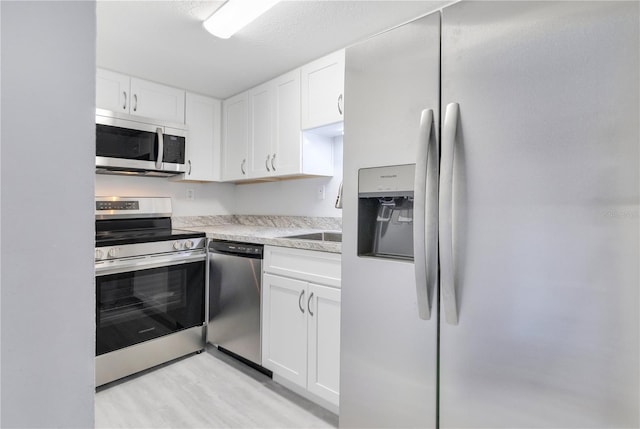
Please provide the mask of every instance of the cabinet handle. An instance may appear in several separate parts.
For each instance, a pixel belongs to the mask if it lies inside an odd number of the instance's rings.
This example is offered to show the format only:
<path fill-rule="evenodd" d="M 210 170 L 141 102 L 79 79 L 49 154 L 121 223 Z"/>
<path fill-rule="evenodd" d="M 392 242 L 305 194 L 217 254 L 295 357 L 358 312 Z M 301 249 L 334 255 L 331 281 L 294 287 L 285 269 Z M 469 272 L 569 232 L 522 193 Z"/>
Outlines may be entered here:
<path fill-rule="evenodd" d="M 343 114 L 343 110 L 342 106 L 343 100 L 343 96 L 341 93 L 338 98 L 338 102 L 337 105 L 340 116 L 341 115 Z"/>
<path fill-rule="evenodd" d="M 303 307 L 302 306 L 302 302 L 301 304 L 305 291 L 306 290 L 302 290 L 299 297 L 299 307 L 301 312 L 303 313 L 305 312 Z"/>
<path fill-rule="evenodd" d="M 313 297 L 314 293 L 312 292 L 309 297 L 308 299 L 307 306 L 310 316 L 314 316 L 314 314 L 311 310 L 310 307 L 310 303 Z"/>
<path fill-rule="evenodd" d="M 271 166 L 273 171 L 275 172 L 276 170 L 274 163 L 275 157 L 276 159 L 276 154 L 273 154 L 272 158 L 271 159 Z"/>
<path fill-rule="evenodd" d="M 192 165 L 190 160 L 188 160 L 188 175 L 191 175 Z"/>
<path fill-rule="evenodd" d="M 123 100 L 124 98 L 123 105 L 123 110 L 126 110 L 127 106 L 127 95 L 126 91 L 123 91 Z"/>
<path fill-rule="evenodd" d="M 272 171 L 271 170 L 269 167 L 269 163 L 270 155 L 267 155 L 267 157 L 265 161 L 265 166 L 268 172 Z"/>
<path fill-rule="evenodd" d="M 246 159 L 243 159 L 241 163 L 241 171 L 244 176 L 246 173 L 244 166 L 246 162 Z"/>
<path fill-rule="evenodd" d="M 135 94 L 133 95 L 134 105 L 134 109 L 133 107 L 134 112 L 137 111 L 137 105 L 138 101 L 137 98 L 137 94 Z"/>

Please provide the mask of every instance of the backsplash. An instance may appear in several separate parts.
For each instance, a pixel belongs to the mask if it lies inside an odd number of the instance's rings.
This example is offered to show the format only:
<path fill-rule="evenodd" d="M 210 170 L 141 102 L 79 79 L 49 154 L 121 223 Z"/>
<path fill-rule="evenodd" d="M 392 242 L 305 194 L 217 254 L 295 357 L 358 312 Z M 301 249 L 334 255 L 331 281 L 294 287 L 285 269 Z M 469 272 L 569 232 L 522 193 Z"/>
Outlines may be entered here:
<path fill-rule="evenodd" d="M 306 228 L 328 230 L 342 230 L 342 219 L 339 217 L 321 217 L 299 216 L 245 215 L 220 215 L 218 216 L 173 216 L 172 223 L 174 228 L 194 227 L 233 224 L 274 227 L 279 228 Z"/>

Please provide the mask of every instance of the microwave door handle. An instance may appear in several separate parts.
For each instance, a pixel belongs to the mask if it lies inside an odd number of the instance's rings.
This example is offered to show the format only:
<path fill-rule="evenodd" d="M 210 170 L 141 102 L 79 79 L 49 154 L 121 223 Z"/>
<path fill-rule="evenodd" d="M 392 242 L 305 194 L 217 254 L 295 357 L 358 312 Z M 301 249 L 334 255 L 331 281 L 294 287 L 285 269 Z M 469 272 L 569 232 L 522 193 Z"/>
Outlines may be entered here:
<path fill-rule="evenodd" d="M 163 131 L 161 127 L 156 128 L 156 130 L 157 135 L 158 139 L 158 149 L 157 158 L 155 164 L 157 170 L 161 170 L 162 169 L 163 157 Z"/>

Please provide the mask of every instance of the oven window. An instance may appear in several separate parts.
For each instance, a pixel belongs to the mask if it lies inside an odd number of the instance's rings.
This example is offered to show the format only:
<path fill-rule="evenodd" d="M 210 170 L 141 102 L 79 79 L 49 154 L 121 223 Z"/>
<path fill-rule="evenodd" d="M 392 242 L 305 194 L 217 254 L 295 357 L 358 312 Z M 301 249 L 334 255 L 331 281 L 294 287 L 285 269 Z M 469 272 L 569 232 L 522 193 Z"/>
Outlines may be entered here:
<path fill-rule="evenodd" d="M 204 321 L 204 276 L 205 262 L 197 262 L 96 277 L 96 324 L 97 328 L 96 355 L 105 353 L 191 327 L 202 325 Z"/>

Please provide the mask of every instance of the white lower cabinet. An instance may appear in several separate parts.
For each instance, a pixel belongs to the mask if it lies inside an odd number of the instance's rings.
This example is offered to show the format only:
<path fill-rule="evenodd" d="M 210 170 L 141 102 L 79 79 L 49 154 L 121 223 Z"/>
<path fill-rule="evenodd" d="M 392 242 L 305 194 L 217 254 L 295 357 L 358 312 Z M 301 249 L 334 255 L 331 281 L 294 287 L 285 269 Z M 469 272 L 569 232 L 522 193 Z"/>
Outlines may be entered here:
<path fill-rule="evenodd" d="M 262 365 L 273 372 L 275 381 L 280 377 L 310 393 L 308 397 L 323 405 L 322 401 L 337 407 L 339 403 L 340 318 L 340 255 L 322 252 L 265 246 L 262 305 Z"/>
<path fill-rule="evenodd" d="M 338 406 L 339 399 L 340 327 L 340 312 L 341 290 L 333 288 L 309 283 L 307 291 L 309 295 L 307 301 L 308 305 L 307 340 L 307 389 L 311 392 Z"/>
<path fill-rule="evenodd" d="M 306 387 L 307 359 L 307 316 L 304 299 L 307 287 L 307 282 L 264 273 L 263 281 L 263 334 L 262 338 L 263 356 L 263 366 L 277 374 L 301 386 Z"/>

